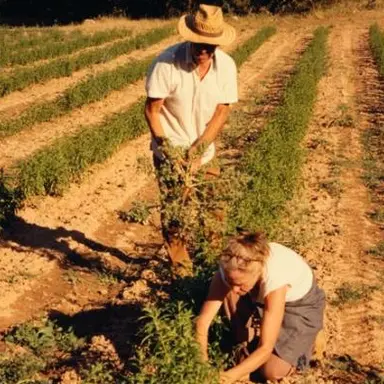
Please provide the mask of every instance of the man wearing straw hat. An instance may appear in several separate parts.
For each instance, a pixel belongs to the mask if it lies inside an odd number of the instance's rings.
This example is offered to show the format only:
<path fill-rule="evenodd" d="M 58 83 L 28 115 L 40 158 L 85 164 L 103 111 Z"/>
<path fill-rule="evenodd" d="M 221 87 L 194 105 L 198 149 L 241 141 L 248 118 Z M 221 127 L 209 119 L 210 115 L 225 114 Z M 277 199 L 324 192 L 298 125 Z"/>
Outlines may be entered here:
<path fill-rule="evenodd" d="M 230 111 L 230 105 L 238 101 L 236 66 L 232 58 L 217 47 L 228 45 L 234 41 L 236 34 L 235 29 L 224 21 L 221 8 L 213 5 L 200 4 L 195 13 L 182 16 L 178 24 L 178 32 L 186 41 L 168 48 L 155 59 L 148 73 L 146 85 L 147 98 L 145 108 L 145 114 L 152 136 L 151 148 L 154 155 L 154 163 L 157 170 L 170 158 L 168 148 L 184 148 L 186 155 L 180 163 L 193 173 L 213 159 L 215 152 L 214 142 L 222 129 Z M 188 258 L 185 248 L 170 231 L 166 231 L 163 224 L 163 231 L 169 255 L 174 264 Z"/>

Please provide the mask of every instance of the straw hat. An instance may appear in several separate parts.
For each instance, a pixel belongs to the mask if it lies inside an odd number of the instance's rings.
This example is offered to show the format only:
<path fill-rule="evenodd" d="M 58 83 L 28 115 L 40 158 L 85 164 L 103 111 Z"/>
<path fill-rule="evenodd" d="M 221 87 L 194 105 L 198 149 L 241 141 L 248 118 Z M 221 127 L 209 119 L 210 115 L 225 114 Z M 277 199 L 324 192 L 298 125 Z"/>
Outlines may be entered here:
<path fill-rule="evenodd" d="M 236 32 L 235 29 L 224 21 L 223 14 L 221 8 L 217 6 L 202 4 L 200 4 L 198 9 L 195 14 L 191 14 L 182 16 L 178 24 L 178 32 L 185 40 L 197 43 L 203 43 L 215 45 L 228 45 L 233 42 L 236 36 Z"/>

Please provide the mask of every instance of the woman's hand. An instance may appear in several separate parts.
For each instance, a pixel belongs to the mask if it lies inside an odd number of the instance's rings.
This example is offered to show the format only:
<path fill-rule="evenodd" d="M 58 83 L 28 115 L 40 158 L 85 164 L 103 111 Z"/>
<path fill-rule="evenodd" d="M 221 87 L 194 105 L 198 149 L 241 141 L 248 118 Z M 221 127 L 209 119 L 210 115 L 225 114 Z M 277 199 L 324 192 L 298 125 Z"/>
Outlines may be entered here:
<path fill-rule="evenodd" d="M 229 384 L 236 383 L 234 382 L 238 379 L 235 377 L 234 378 L 230 371 L 220 372 L 220 384 Z"/>

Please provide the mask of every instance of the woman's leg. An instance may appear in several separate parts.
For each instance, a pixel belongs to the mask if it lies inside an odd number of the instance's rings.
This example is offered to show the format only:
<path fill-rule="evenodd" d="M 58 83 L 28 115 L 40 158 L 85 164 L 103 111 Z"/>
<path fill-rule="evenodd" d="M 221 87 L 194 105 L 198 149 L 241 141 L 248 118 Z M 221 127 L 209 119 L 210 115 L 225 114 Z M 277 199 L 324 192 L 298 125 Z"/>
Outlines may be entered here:
<path fill-rule="evenodd" d="M 295 371 L 295 368 L 289 363 L 278 356 L 274 354 L 272 354 L 268 361 L 262 366 L 258 370 L 261 374 L 265 380 L 278 380 L 290 375 Z"/>

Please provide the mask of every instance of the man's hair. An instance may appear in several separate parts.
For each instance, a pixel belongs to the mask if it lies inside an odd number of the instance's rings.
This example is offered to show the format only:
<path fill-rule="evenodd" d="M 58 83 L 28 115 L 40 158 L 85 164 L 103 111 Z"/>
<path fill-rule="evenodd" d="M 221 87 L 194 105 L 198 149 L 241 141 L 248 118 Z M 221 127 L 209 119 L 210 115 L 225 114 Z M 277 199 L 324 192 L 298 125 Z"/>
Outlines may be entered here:
<path fill-rule="evenodd" d="M 249 271 L 253 269 L 255 262 L 264 266 L 269 255 L 270 251 L 266 235 L 262 232 L 252 232 L 242 231 L 239 235 L 235 236 L 230 239 L 226 248 L 220 258 L 220 264 L 225 271 L 234 270 Z"/>

